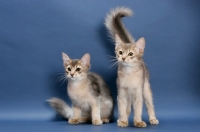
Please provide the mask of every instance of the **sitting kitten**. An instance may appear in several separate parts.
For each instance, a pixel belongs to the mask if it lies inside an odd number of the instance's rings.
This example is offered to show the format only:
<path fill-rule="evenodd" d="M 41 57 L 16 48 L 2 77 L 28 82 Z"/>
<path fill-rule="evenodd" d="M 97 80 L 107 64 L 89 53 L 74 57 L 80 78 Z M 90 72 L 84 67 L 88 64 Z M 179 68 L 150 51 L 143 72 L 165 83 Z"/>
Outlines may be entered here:
<path fill-rule="evenodd" d="M 119 113 L 118 126 L 123 127 L 128 127 L 128 118 L 131 111 L 131 107 L 133 104 L 134 114 L 134 126 L 139 127 L 146 127 L 146 123 L 142 119 L 143 95 L 144 97 L 149 117 L 150 124 L 159 124 L 159 122 L 156 118 L 155 114 L 151 90 L 149 80 L 149 74 L 146 66 L 142 58 L 144 52 L 145 44 L 145 38 L 140 38 L 136 43 L 134 40 L 126 29 L 121 21 L 121 17 L 132 15 L 132 11 L 128 8 L 122 7 L 121 8 L 117 8 L 111 11 L 107 16 L 105 20 L 105 24 L 111 36 L 115 41 L 116 45 L 115 46 L 116 60 L 118 64 L 118 76 L 117 80 L 118 94 L 118 105 Z"/>
<path fill-rule="evenodd" d="M 58 114 L 62 115 L 65 118 L 70 119 L 67 121 L 71 124 L 76 124 L 84 122 L 91 121 L 92 119 L 92 124 L 95 125 L 100 125 L 103 123 L 101 122 L 107 123 L 109 122 L 112 116 L 113 112 L 113 98 L 112 98 L 110 90 L 102 78 L 98 75 L 94 73 L 88 72 L 88 71 L 90 67 L 90 56 L 89 54 L 85 54 L 81 59 L 82 60 L 73 60 L 68 57 L 65 53 L 62 53 L 62 56 L 65 70 L 67 79 L 68 79 L 68 85 L 67 89 L 68 93 L 69 96 L 72 101 L 73 107 L 71 108 L 63 101 L 61 99 L 55 98 L 49 99 L 48 101 L 52 107 L 56 110 Z"/>

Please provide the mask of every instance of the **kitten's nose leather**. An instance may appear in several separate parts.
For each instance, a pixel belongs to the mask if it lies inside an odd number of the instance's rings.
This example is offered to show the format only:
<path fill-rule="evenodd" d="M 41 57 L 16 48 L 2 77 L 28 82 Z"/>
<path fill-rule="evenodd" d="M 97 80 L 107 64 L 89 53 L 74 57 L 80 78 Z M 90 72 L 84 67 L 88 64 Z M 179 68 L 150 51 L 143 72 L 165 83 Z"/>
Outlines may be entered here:
<path fill-rule="evenodd" d="M 75 75 L 73 74 L 69 74 L 73 77 Z"/>
<path fill-rule="evenodd" d="M 123 62 L 126 58 L 122 58 Z"/>

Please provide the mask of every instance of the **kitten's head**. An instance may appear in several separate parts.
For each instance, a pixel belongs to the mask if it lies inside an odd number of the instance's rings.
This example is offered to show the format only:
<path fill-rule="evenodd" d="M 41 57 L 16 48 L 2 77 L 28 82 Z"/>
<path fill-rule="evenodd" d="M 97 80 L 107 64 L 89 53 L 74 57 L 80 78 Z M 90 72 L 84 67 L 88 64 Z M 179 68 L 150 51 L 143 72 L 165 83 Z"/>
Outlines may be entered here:
<path fill-rule="evenodd" d="M 115 44 L 116 42 L 115 49 L 116 57 L 117 61 L 123 63 L 123 64 L 127 64 L 132 63 L 136 61 L 140 61 L 143 55 L 145 46 L 145 40 L 144 38 L 140 38 L 137 42 L 133 44 L 131 43 L 124 43 L 116 33 L 115 38 Z"/>
<path fill-rule="evenodd" d="M 87 76 L 88 71 L 90 67 L 90 55 L 88 53 L 83 56 L 80 60 L 75 59 L 75 60 L 69 58 L 67 54 L 63 53 L 62 54 L 63 64 L 65 69 L 66 77 L 69 79 L 75 80 L 77 79 L 81 79 L 85 77 L 86 76 Z"/>

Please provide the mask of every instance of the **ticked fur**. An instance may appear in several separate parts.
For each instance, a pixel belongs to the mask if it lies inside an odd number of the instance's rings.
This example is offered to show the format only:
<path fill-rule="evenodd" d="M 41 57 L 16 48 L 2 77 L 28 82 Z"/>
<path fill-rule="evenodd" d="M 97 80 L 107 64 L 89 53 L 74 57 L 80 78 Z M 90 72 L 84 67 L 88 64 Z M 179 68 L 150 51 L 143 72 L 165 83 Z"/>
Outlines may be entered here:
<path fill-rule="evenodd" d="M 62 54 L 63 58 L 63 63 L 67 79 L 68 79 L 68 84 L 67 91 L 73 105 L 71 109 L 68 109 L 71 107 L 67 107 L 67 104 L 63 101 L 59 99 L 55 98 L 48 100 L 51 106 L 60 114 L 64 117 L 70 119 L 67 121 L 71 124 L 78 124 L 78 123 L 91 121 L 95 125 L 101 125 L 102 123 L 103 122 L 108 123 L 110 120 L 112 116 L 113 112 L 113 101 L 110 90 L 109 89 L 104 80 L 98 75 L 94 73 L 88 72 L 90 67 L 90 56 L 89 54 L 85 54 L 80 60 L 73 60 L 68 57 L 65 53 Z"/>
<path fill-rule="evenodd" d="M 145 44 L 145 38 L 140 38 L 136 43 L 128 31 L 125 28 L 122 22 L 121 23 L 121 18 L 125 16 L 129 16 L 133 13 L 129 8 L 121 7 L 122 8 L 117 8 L 111 11 L 112 12 L 106 16 L 105 24 L 111 36 L 115 41 L 115 46 L 116 60 L 118 64 L 118 75 L 117 79 L 118 95 L 118 109 L 119 113 L 118 126 L 123 127 L 128 127 L 128 118 L 131 111 L 131 107 L 133 106 L 134 112 L 134 126 L 139 127 L 146 127 L 146 122 L 142 121 L 142 117 L 143 97 L 146 104 L 147 109 L 149 117 L 150 124 L 157 124 L 160 122 L 156 118 L 154 108 L 152 94 L 149 81 L 149 75 L 148 70 L 142 58 L 144 52 Z"/>

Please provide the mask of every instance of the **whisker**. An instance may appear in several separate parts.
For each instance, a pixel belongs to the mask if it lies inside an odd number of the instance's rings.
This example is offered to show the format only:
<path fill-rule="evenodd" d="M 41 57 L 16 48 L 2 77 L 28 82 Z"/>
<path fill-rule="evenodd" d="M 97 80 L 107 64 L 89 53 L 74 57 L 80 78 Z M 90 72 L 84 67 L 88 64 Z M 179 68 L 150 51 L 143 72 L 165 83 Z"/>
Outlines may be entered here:
<path fill-rule="evenodd" d="M 116 56 L 106 55 L 111 58 L 116 58 Z"/>
<path fill-rule="evenodd" d="M 59 83 L 66 79 L 66 77 L 67 76 L 63 75 L 59 77 L 58 76 L 55 80 L 55 83 Z"/>
<path fill-rule="evenodd" d="M 117 62 L 114 62 L 109 66 L 108 67 L 110 70 L 113 66 L 115 70 L 116 65 L 117 67 L 118 61 L 115 61 Z"/>
<path fill-rule="evenodd" d="M 108 62 L 112 62 L 117 61 L 117 59 L 112 59 Z"/>
<path fill-rule="evenodd" d="M 61 86 L 62 85 L 65 83 L 67 79 L 65 78 L 63 78 L 61 82 Z"/>
<path fill-rule="evenodd" d="M 61 87 L 67 80 L 65 73 L 63 74 L 64 73 L 60 73 L 64 75 L 62 75 L 55 78 L 54 84 L 55 83 L 59 84 L 59 90 Z"/>
<path fill-rule="evenodd" d="M 113 66 L 113 70 L 114 69 L 118 66 L 118 62 Z"/>

